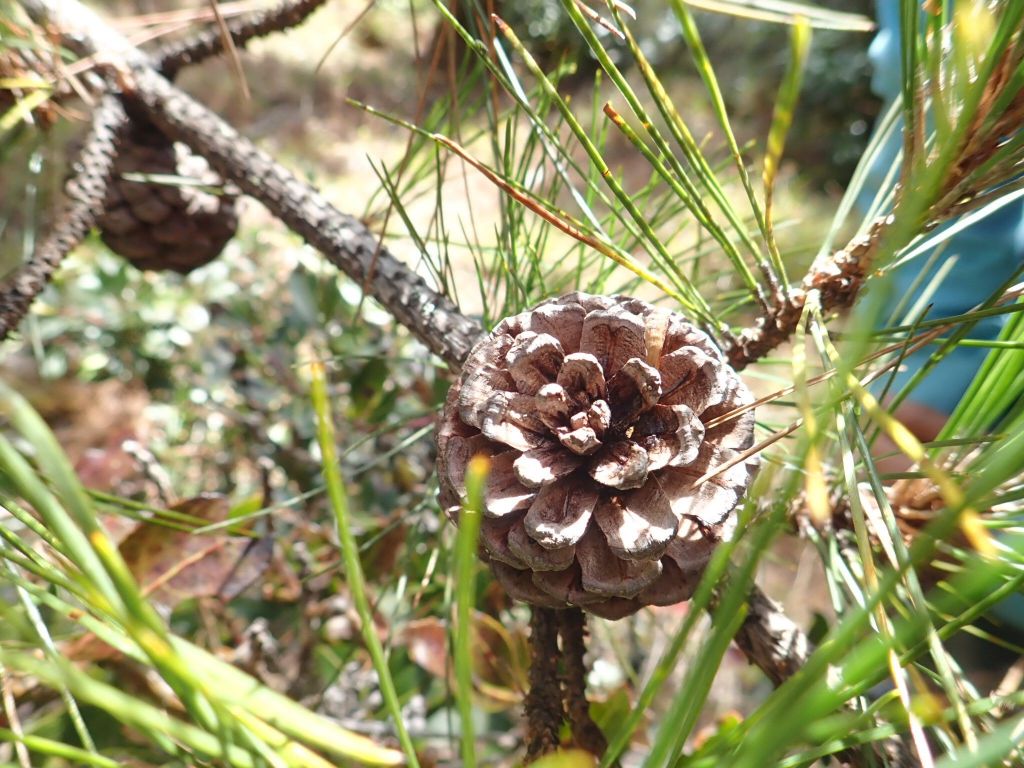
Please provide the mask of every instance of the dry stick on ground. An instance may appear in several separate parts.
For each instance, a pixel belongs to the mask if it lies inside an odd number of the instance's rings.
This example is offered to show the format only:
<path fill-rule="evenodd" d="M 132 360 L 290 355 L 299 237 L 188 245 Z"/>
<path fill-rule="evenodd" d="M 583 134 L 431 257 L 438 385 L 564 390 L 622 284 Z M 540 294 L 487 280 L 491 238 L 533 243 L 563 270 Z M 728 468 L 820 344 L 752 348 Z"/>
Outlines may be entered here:
<path fill-rule="evenodd" d="M 187 143 L 220 173 L 263 204 L 349 276 L 367 286 L 370 293 L 434 352 L 457 369 L 483 331 L 478 323 L 462 315 L 450 300 L 427 286 L 424 281 L 385 249 L 380 250 L 373 275 L 366 274 L 378 246 L 377 238 L 360 222 L 334 208 L 319 194 L 241 136 L 225 122 L 174 87 L 151 67 L 147 58 L 75 0 L 22 0 L 22 5 L 38 23 L 47 23 L 66 34 L 68 45 L 76 45 L 82 53 L 93 54 L 100 50 L 117 67 L 124 86 L 169 137 Z M 775 603 L 754 586 L 749 598 L 752 609 L 735 641 L 748 658 L 778 684 L 804 663 L 804 650 L 811 647 L 805 636 Z M 854 244 L 823 270 L 819 267 L 804 283 L 820 291 L 825 305 L 835 296 L 850 302 L 861 284 L 878 234 L 872 240 Z M 728 353 L 734 366 L 742 367 L 785 340 L 800 318 L 795 298 L 792 311 L 784 311 L 742 335 L 739 345 Z M 548 608 L 534 610 L 534 624 L 541 647 L 551 648 L 550 632 L 554 621 Z M 544 670 L 548 660 L 538 659 Z"/>
<path fill-rule="evenodd" d="M 108 95 L 103 97 L 94 112 L 91 130 L 73 167 L 75 173 L 66 186 L 67 201 L 52 230 L 35 251 L 31 259 L 17 269 L 0 284 L 0 340 L 18 324 L 35 298 L 47 284 L 65 256 L 87 235 L 101 212 L 120 135 L 127 123 L 125 111 L 117 96 Z"/>

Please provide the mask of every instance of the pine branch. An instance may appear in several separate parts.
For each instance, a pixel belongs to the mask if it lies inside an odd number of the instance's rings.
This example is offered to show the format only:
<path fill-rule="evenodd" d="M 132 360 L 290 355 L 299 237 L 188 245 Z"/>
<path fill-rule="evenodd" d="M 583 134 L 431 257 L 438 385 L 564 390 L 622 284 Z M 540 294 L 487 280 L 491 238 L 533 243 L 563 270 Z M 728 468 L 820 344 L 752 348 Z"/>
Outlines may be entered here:
<path fill-rule="evenodd" d="M 825 312 L 852 306 L 863 285 L 878 249 L 893 219 L 892 214 L 876 219 L 864 235 L 854 239 L 845 248 L 817 260 L 812 264 L 799 289 L 791 289 L 787 298 L 779 297 L 775 308 L 771 313 L 759 318 L 754 325 L 740 332 L 731 346 L 725 350 L 731 365 L 737 371 L 762 358 L 772 350 L 787 341 L 797 327 L 809 293 L 816 292 L 821 310 Z"/>
<path fill-rule="evenodd" d="M 359 283 L 432 351 L 456 367 L 483 332 L 478 323 L 462 315 L 450 299 L 429 287 L 423 279 L 391 254 L 361 221 L 336 209 L 317 190 L 302 181 L 238 133 L 229 124 L 172 85 L 152 67 L 150 59 L 76 0 L 24 0 L 23 7 L 37 23 L 50 25 L 63 33 L 65 44 L 88 56 L 101 51 L 122 94 L 133 99 L 170 139 L 183 142 L 205 158 L 220 175 L 257 200 L 350 277 Z"/>
<path fill-rule="evenodd" d="M 299 25 L 327 0 L 284 0 L 280 4 L 272 8 L 238 17 L 227 22 L 227 28 L 236 47 L 245 47 L 251 40 Z M 156 69 L 169 79 L 173 79 L 179 70 L 221 53 L 224 49 L 225 39 L 218 27 L 210 27 L 182 41 L 168 44 L 157 51 L 154 56 Z"/>
<path fill-rule="evenodd" d="M 118 97 L 108 95 L 103 98 L 94 112 L 91 130 L 73 167 L 75 173 L 65 186 L 67 201 L 51 232 L 36 249 L 29 261 L 0 283 L 0 339 L 4 339 L 19 323 L 36 297 L 45 287 L 65 256 L 83 240 L 101 212 L 120 135 L 127 124 L 125 111 Z"/>

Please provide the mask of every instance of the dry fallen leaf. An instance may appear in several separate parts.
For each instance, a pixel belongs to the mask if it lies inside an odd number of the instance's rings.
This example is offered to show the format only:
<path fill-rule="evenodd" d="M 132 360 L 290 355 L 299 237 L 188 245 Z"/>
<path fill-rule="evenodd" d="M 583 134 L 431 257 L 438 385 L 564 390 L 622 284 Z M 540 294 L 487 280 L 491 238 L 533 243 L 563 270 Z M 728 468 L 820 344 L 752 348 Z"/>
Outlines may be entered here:
<path fill-rule="evenodd" d="M 256 539 L 230 534 L 224 529 L 202 535 L 170 529 L 165 526 L 141 521 L 121 543 L 120 550 L 129 568 L 150 600 L 167 609 L 173 609 L 178 603 L 189 598 L 219 596 L 227 600 L 235 597 L 261 575 L 268 566 L 272 553 L 273 543 L 271 538 Z M 230 508 L 227 497 L 218 495 L 204 495 L 181 502 L 172 509 L 212 523 L 225 521 Z"/>
<path fill-rule="evenodd" d="M 524 632 L 511 630 L 487 614 L 476 611 L 473 615 L 474 688 L 481 695 L 482 703 L 502 708 L 520 703 L 525 687 L 529 653 Z M 403 630 L 402 637 L 409 655 L 413 662 L 434 676 L 442 679 L 449 678 L 454 685 L 453 670 L 449 653 L 448 630 L 444 622 L 436 617 L 411 621 Z"/>

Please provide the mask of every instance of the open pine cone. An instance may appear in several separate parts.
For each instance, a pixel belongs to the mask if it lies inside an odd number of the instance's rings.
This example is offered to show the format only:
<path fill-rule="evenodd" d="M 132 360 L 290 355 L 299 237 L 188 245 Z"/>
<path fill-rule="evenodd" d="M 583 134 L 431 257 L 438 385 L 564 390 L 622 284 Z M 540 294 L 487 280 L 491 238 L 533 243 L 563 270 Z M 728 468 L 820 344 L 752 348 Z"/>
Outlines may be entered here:
<path fill-rule="evenodd" d="M 119 148 L 102 215 L 97 221 L 104 243 L 140 270 L 170 270 L 185 274 L 214 260 L 238 229 L 238 190 L 229 185 L 224 186 L 221 194 L 213 194 L 200 186 L 220 187 L 223 183 L 202 158 L 194 154 L 184 145 L 172 143 L 157 127 L 143 117 L 132 115 L 131 125 Z M 183 177 L 193 183 L 182 184 L 149 182 L 124 177 L 131 174 L 154 174 Z"/>
<path fill-rule="evenodd" d="M 448 396 L 437 431 L 440 500 L 448 515 L 455 521 L 465 497 L 464 474 L 470 458 L 481 453 L 490 459 L 481 532 L 482 548 L 500 582 L 513 597 L 541 606 L 577 605 L 600 616 L 619 619 L 646 605 L 668 605 L 689 599 L 714 548 L 736 526 L 733 514 L 753 476 L 755 457 L 728 465 L 753 443 L 753 410 L 707 427 L 714 420 L 754 399 L 708 336 L 681 317 L 636 299 L 573 293 L 499 322 L 492 334 L 474 347 Z M 695 484 L 722 465 L 724 469 Z"/>

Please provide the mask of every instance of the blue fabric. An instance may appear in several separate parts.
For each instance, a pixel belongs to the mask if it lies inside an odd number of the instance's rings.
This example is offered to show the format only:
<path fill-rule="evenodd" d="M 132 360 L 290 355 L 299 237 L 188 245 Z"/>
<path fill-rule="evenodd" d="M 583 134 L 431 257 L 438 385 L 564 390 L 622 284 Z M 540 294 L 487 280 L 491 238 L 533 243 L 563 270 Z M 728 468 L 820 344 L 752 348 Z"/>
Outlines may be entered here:
<path fill-rule="evenodd" d="M 1024 200 L 1006 206 L 945 241 L 940 262 L 954 257 L 958 260 L 932 295 L 928 316 L 941 317 L 961 314 L 987 299 L 1005 282 L 1024 259 Z M 910 394 L 908 399 L 948 414 L 954 410 L 989 351 L 979 347 L 958 347 L 947 355 Z M 868 52 L 873 66 L 872 90 L 889 102 L 899 97 L 901 86 L 899 26 L 899 0 L 876 0 L 876 12 L 879 28 Z M 868 210 L 897 160 L 902 140 L 898 129 L 882 149 L 876 162 L 868 171 L 865 185 L 856 202 L 863 212 Z M 895 271 L 892 276 L 892 299 L 884 318 L 911 292 L 915 283 L 923 288 L 941 264 L 937 264 L 922 278 L 921 273 L 931 254 L 925 253 Z M 1024 631 L 1024 595 L 1016 594 L 994 606 L 992 616 Z M 904 360 L 906 370 L 896 374 L 893 391 L 898 391 L 930 357 L 932 349 L 925 348 Z M 971 338 L 996 339 L 1004 324 L 1005 318 L 995 317 L 981 320 L 970 333 Z M 1021 537 L 1002 536 L 1003 540 L 1019 550 L 1022 545 Z"/>
<path fill-rule="evenodd" d="M 877 31 L 868 51 L 869 59 L 872 65 L 872 91 L 887 101 L 895 100 L 899 96 L 901 89 L 901 73 L 899 31 L 899 0 L 876 0 L 876 19 L 878 23 Z"/>
<path fill-rule="evenodd" d="M 956 258 L 955 264 L 934 292 L 927 318 L 962 314 L 989 297 L 1012 274 L 1024 257 L 1024 200 L 1006 206 L 952 237 L 943 244 L 943 259 Z M 908 399 L 947 414 L 951 413 L 963 395 L 987 353 L 984 347 L 959 347 L 948 355 L 910 395 Z M 872 90 L 889 102 L 899 97 L 901 86 L 899 0 L 876 0 L 876 12 L 879 28 L 868 52 L 873 66 Z M 898 129 L 881 149 L 876 161 L 867 171 L 865 184 L 857 200 L 860 209 L 866 213 L 897 161 L 902 140 Z M 932 253 L 925 253 L 893 272 L 891 297 L 885 318 L 911 291 L 915 283 L 922 287 L 927 286 L 938 265 L 922 278 L 921 271 Z M 907 358 L 904 371 L 896 375 L 893 391 L 897 391 L 930 357 L 933 347 L 922 350 Z M 976 325 L 969 335 L 973 339 L 993 339 L 997 337 L 1005 322 L 1005 318 L 988 318 Z M 904 318 L 895 318 L 902 325 Z"/>

